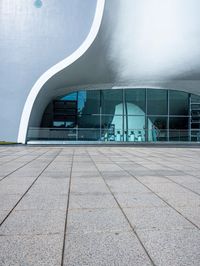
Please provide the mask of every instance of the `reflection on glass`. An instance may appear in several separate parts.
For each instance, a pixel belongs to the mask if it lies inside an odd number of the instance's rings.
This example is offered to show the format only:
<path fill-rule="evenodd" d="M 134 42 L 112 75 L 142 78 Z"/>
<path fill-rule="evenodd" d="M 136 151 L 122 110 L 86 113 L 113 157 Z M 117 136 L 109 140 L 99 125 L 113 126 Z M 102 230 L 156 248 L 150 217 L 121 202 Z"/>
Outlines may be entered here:
<path fill-rule="evenodd" d="M 73 92 L 71 93 L 66 95 L 60 98 L 59 100 L 64 101 L 77 101 L 77 92 Z"/>
<path fill-rule="evenodd" d="M 99 141 L 100 139 L 100 116 L 98 115 L 79 115 L 77 121 L 78 139 L 80 140 L 95 141 Z"/>
<path fill-rule="evenodd" d="M 169 122 L 169 140 L 172 141 L 188 141 L 189 137 L 188 126 L 189 124 L 188 117 L 170 117 Z"/>
<path fill-rule="evenodd" d="M 102 114 L 109 114 L 122 115 L 123 113 L 123 99 L 122 90 L 120 89 L 118 90 L 102 90 Z"/>
<path fill-rule="evenodd" d="M 146 112 L 145 107 L 145 89 L 126 89 L 125 92 L 125 113 L 128 115 L 141 115 L 141 113 L 143 114 Z"/>
<path fill-rule="evenodd" d="M 145 117 L 144 113 L 142 111 L 143 115 L 137 116 L 125 116 L 124 119 L 124 129 L 125 127 L 124 136 L 124 140 L 127 141 L 132 141 L 144 142 L 145 140 Z"/>
<path fill-rule="evenodd" d="M 78 113 L 81 114 L 99 114 L 100 112 L 100 91 L 98 90 L 88 90 L 86 91 L 79 91 L 78 94 Z"/>
<path fill-rule="evenodd" d="M 172 115 L 188 115 L 189 105 L 189 100 L 188 93 L 177 91 L 169 91 L 169 114 Z"/>
<path fill-rule="evenodd" d="M 104 141 L 123 141 L 123 116 L 113 115 L 114 116 L 107 115 L 103 115 L 101 119 L 101 129 L 102 135 L 101 140 Z"/>
<path fill-rule="evenodd" d="M 152 142 L 161 141 L 167 141 L 167 117 L 159 117 L 155 116 L 153 117 L 148 117 L 148 141 L 154 141 Z"/>
<path fill-rule="evenodd" d="M 148 89 L 147 92 L 147 111 L 149 115 L 167 115 L 167 105 L 168 107 L 167 100 L 167 92 L 168 91 L 164 90 Z"/>
<path fill-rule="evenodd" d="M 98 115 L 78 115 L 77 120 L 77 124 L 78 128 L 100 128 L 100 116 Z"/>
<path fill-rule="evenodd" d="M 191 139 L 193 141 L 200 141 L 200 97 L 195 95 L 191 95 L 191 101 L 193 105 L 191 105 L 191 121 L 189 118 L 189 94 L 184 92 L 163 90 L 143 89 L 112 89 L 110 90 L 84 90 L 76 92 L 72 92 L 54 99 L 47 107 L 43 115 L 41 126 L 41 132 L 37 134 L 40 138 L 55 139 L 67 139 L 99 141 L 117 141 L 136 142 L 151 141 L 155 142 L 160 141 L 186 141 Z M 32 128 L 34 139 L 36 132 Z M 168 102 L 168 92 L 169 94 L 169 104 Z M 28 133 L 29 138 L 31 133 Z M 146 112 L 146 106 L 148 113 Z"/>

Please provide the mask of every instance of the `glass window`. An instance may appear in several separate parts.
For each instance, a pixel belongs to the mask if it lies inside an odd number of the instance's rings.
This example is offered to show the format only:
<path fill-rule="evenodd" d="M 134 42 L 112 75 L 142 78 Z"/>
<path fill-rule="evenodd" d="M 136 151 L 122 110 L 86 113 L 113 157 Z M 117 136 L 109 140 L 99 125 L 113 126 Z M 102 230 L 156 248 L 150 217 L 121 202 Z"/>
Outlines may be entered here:
<path fill-rule="evenodd" d="M 167 117 L 163 117 L 153 116 L 154 117 L 149 116 L 147 122 L 148 120 L 148 141 L 167 141 Z"/>
<path fill-rule="evenodd" d="M 79 128 L 100 128 L 100 116 L 98 115 L 78 115 L 77 122 L 78 129 Z"/>
<path fill-rule="evenodd" d="M 123 141 L 123 116 L 115 115 L 116 116 L 104 115 L 101 118 L 101 130 L 102 134 L 101 139 L 103 141 Z"/>
<path fill-rule="evenodd" d="M 48 139 L 57 139 L 103 141 L 168 141 L 189 141 L 189 94 L 181 91 L 147 89 L 110 89 L 108 90 L 88 90 L 76 92 L 72 92 L 57 98 L 48 105 L 43 115 L 41 127 L 53 128 L 48 133 Z M 200 135 L 199 116 L 200 96 L 191 94 L 191 106 L 192 110 L 191 123 L 191 140 L 196 141 L 200 139 Z M 145 109 L 147 99 L 147 110 Z M 169 105 L 168 102 L 168 92 L 169 94 Z M 167 116 L 169 110 L 169 117 Z"/>
<path fill-rule="evenodd" d="M 172 141 L 188 141 L 189 135 L 188 127 L 189 123 L 188 119 L 190 119 L 187 117 L 170 117 L 169 120 L 169 140 Z"/>
<path fill-rule="evenodd" d="M 200 103 L 200 96 L 192 94 L 191 95 L 191 101 L 193 102 Z"/>
<path fill-rule="evenodd" d="M 68 122 L 66 121 L 74 122 L 75 124 L 76 120 L 76 115 L 54 115 L 54 121 L 65 121 Z"/>
<path fill-rule="evenodd" d="M 188 115 L 189 111 L 189 102 L 188 93 L 177 91 L 169 91 L 169 111 L 170 115 Z"/>
<path fill-rule="evenodd" d="M 66 123 L 67 122 L 61 121 L 53 121 L 53 126 L 56 127 L 65 127 Z"/>
<path fill-rule="evenodd" d="M 78 135 L 77 140 L 82 141 L 100 141 L 100 129 L 96 128 L 79 128 L 77 131 Z"/>
<path fill-rule="evenodd" d="M 188 129 L 188 117 L 170 117 L 169 120 L 169 128 L 172 129 Z"/>
<path fill-rule="evenodd" d="M 145 111 L 146 113 L 145 106 L 146 106 L 145 101 L 145 89 L 126 89 L 125 92 L 125 113 L 129 115 L 144 115 Z"/>
<path fill-rule="evenodd" d="M 86 114 L 99 114 L 100 112 L 100 91 L 98 90 L 87 90 L 85 91 L 79 91 L 78 94 L 78 113 L 81 114 L 85 115 Z"/>
<path fill-rule="evenodd" d="M 145 141 L 145 116 L 124 116 L 124 140 L 127 141 Z"/>
<path fill-rule="evenodd" d="M 77 124 L 78 138 L 79 140 L 88 141 L 88 140 L 93 141 L 99 141 L 100 139 L 100 116 L 98 115 L 79 115 L 77 121 L 78 121 Z"/>
<path fill-rule="evenodd" d="M 112 89 L 108 90 L 102 90 L 102 114 L 123 115 L 123 101 L 122 90 L 120 89 L 116 90 Z"/>
<path fill-rule="evenodd" d="M 61 97 L 60 100 L 67 101 L 76 101 L 77 99 L 77 92 L 72 92 L 74 93 L 70 93 L 66 95 Z"/>
<path fill-rule="evenodd" d="M 167 105 L 168 107 L 167 100 L 167 90 L 166 90 L 148 89 L 147 92 L 147 110 L 149 115 L 167 115 Z"/>

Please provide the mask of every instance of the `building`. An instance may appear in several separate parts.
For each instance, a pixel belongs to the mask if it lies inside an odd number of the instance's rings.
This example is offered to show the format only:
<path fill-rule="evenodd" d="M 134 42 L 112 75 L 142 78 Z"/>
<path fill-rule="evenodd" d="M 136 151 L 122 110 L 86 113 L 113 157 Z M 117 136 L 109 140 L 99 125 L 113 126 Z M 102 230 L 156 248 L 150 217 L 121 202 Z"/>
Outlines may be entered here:
<path fill-rule="evenodd" d="M 170 0 L 163 2 L 156 0 L 147 1 L 143 0 L 78 0 L 47 1 L 45 0 L 27 1 L 2 0 L 0 4 L 1 36 L 0 48 L 2 61 L 0 69 L 2 78 L 0 94 L 1 121 L 0 139 L 16 141 L 23 143 L 49 142 L 53 143 L 88 142 L 102 143 L 107 142 L 183 142 L 200 142 L 200 24 L 198 11 L 200 6 L 199 0 Z"/>

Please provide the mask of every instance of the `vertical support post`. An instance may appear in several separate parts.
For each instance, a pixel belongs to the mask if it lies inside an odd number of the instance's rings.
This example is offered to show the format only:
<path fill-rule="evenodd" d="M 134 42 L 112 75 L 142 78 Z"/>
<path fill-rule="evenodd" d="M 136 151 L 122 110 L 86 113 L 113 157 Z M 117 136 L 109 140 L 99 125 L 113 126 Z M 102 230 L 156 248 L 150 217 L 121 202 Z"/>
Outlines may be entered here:
<path fill-rule="evenodd" d="M 99 124 L 100 128 L 100 133 L 99 131 L 100 135 L 100 141 L 102 141 L 102 92 L 103 91 L 99 90 L 100 96 L 100 126 Z"/>
<path fill-rule="evenodd" d="M 124 111 L 125 105 L 124 88 L 122 90 L 122 110 L 123 108 L 122 113 L 122 134 L 123 138 L 122 136 L 122 141 L 126 141 L 124 139 L 124 131 L 125 133 L 124 126 L 124 116 L 125 112 Z"/>
<path fill-rule="evenodd" d="M 189 94 L 189 100 L 188 98 L 189 102 L 189 106 L 188 111 L 189 111 L 188 116 L 189 114 L 188 125 L 189 140 L 191 143 L 191 124 L 192 120 L 191 113 L 191 94 Z"/>
<path fill-rule="evenodd" d="M 149 134 L 148 129 L 148 125 L 147 110 L 147 88 L 145 88 L 145 142 L 148 142 L 148 132 Z"/>
<path fill-rule="evenodd" d="M 126 139 L 124 140 L 128 141 L 128 133 L 129 129 L 128 122 L 128 111 L 126 97 L 126 89 L 123 89 L 123 98 L 125 110 L 125 113 L 126 125 L 125 129 L 126 133 L 126 137 L 125 135 Z"/>
<path fill-rule="evenodd" d="M 76 121 L 75 119 L 76 127 L 75 125 L 76 131 L 76 141 L 78 141 L 79 130 L 78 129 L 78 100 L 79 100 L 78 96 L 79 92 L 77 90 L 76 95 Z"/>
<path fill-rule="evenodd" d="M 167 90 L 167 140 L 169 143 L 169 118 L 170 114 L 169 110 L 170 106 L 169 99 L 169 90 Z"/>

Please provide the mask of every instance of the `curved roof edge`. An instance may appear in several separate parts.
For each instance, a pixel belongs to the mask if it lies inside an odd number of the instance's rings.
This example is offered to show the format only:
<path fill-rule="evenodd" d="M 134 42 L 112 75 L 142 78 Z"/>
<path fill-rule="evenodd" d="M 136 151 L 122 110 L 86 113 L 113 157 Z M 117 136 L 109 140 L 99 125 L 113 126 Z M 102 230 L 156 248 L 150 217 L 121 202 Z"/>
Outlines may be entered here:
<path fill-rule="evenodd" d="M 95 14 L 91 28 L 89 33 L 87 37 L 80 47 L 73 53 L 69 56 L 52 67 L 45 72 L 36 82 L 32 88 L 28 96 L 24 106 L 20 122 L 19 130 L 18 135 L 18 142 L 21 143 L 25 143 L 29 120 L 33 106 L 38 94 L 46 82 L 57 73 L 62 70 L 64 69 L 73 63 L 85 53 L 94 41 L 99 31 L 103 15 L 104 8 L 105 4 L 105 0 L 97 0 L 97 2 Z"/>

